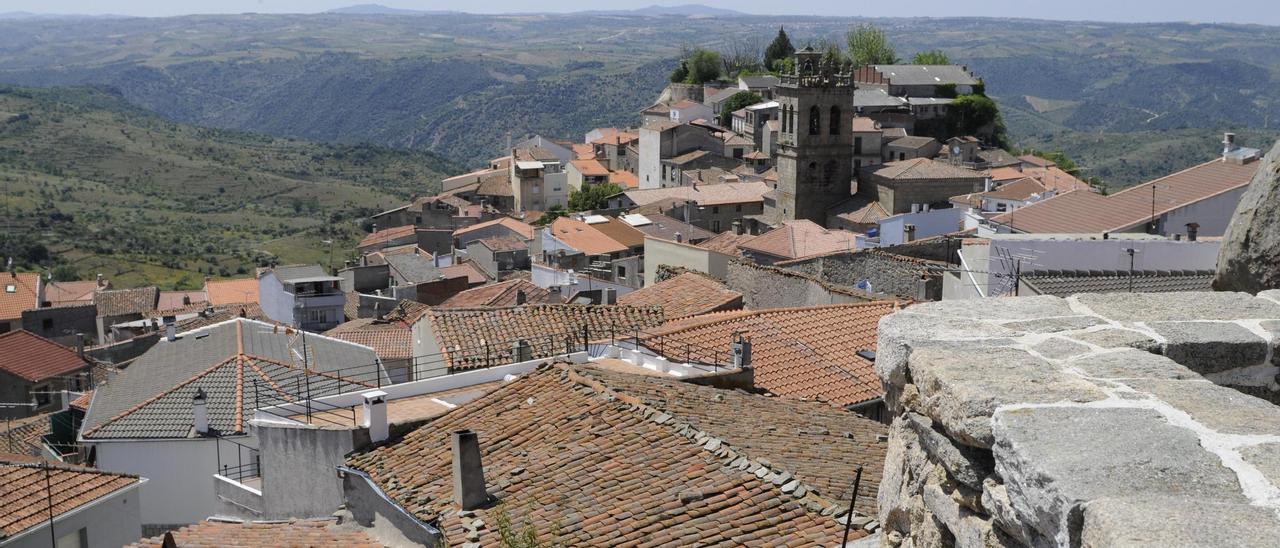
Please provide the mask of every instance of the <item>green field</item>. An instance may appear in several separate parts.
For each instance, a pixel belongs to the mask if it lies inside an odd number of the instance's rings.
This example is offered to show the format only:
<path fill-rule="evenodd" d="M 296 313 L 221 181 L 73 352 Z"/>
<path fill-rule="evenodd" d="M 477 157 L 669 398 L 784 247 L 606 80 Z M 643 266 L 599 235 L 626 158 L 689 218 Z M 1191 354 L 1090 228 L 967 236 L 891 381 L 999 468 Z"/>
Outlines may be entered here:
<path fill-rule="evenodd" d="M 87 88 L 30 89 L 0 88 L 0 133 L 0 214 L 5 252 L 29 267 L 52 267 L 55 261 L 24 260 L 24 249 L 38 242 L 53 252 L 56 263 L 74 268 L 81 278 L 101 273 L 123 286 L 152 283 L 167 287 L 198 287 L 205 276 L 240 276 L 263 264 L 327 260 L 329 246 L 321 241 L 332 239 L 341 259 L 360 237 L 359 218 L 418 195 L 437 191 L 439 178 L 457 168 L 427 152 L 410 152 L 370 146 L 331 145 L 175 124 L 131 106 L 110 92 Z"/>

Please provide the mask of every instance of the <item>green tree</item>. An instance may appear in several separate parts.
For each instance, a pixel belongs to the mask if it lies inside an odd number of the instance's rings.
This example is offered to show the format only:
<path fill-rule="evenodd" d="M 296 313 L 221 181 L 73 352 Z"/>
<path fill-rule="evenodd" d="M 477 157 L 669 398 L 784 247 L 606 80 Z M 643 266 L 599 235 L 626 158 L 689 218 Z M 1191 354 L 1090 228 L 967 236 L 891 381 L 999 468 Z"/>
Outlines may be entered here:
<path fill-rule="evenodd" d="M 76 269 L 70 265 L 63 264 L 57 266 L 52 269 L 51 274 L 54 281 L 61 282 L 66 282 L 78 280 L 79 275 Z"/>
<path fill-rule="evenodd" d="M 943 51 L 936 49 L 917 52 L 912 59 L 912 64 L 921 65 L 950 65 L 951 63 L 947 55 Z"/>
<path fill-rule="evenodd" d="M 846 34 L 849 55 L 856 67 L 874 64 L 895 64 L 899 61 L 894 48 L 888 39 L 884 31 L 872 25 L 855 25 Z"/>
<path fill-rule="evenodd" d="M 775 65 L 776 61 L 789 58 L 794 54 L 795 49 L 784 30 L 781 26 L 777 35 L 773 41 L 766 47 L 763 58 L 764 65 L 767 70 L 777 71 L 779 69 Z"/>
<path fill-rule="evenodd" d="M 986 133 L 996 137 L 1002 132 L 998 108 L 992 100 L 984 96 L 974 95 L 962 95 L 954 100 L 949 106 L 947 113 L 947 124 L 950 135 L 975 135 L 979 133 Z"/>
<path fill-rule="evenodd" d="M 731 96 L 720 105 L 719 119 L 720 125 L 727 127 L 731 122 L 732 112 L 750 105 L 756 104 L 764 100 L 756 93 L 748 91 L 741 91 Z"/>
<path fill-rule="evenodd" d="M 1060 150 L 1049 152 L 1032 149 L 1022 149 L 1022 154 L 1035 156 L 1055 163 L 1058 168 L 1066 172 L 1074 174 L 1079 171 L 1079 167 L 1077 163 Z"/>
<path fill-rule="evenodd" d="M 567 216 L 568 212 L 561 205 L 557 204 L 550 207 L 543 215 L 530 224 L 534 226 L 545 226 L 551 224 L 556 219 Z"/>
<path fill-rule="evenodd" d="M 586 186 L 570 193 L 568 204 L 570 212 L 589 211 L 607 208 L 607 198 L 622 191 L 621 187 L 612 183 L 605 183 Z"/>
<path fill-rule="evenodd" d="M 670 76 L 670 81 L 674 83 L 683 83 L 688 79 L 689 75 L 688 65 L 687 61 L 681 61 L 679 66 L 674 70 Z"/>
<path fill-rule="evenodd" d="M 687 61 L 688 67 L 688 75 L 685 82 L 692 84 L 702 84 L 717 80 L 721 74 L 721 56 L 716 52 L 703 49 L 698 49 L 693 52 Z"/>

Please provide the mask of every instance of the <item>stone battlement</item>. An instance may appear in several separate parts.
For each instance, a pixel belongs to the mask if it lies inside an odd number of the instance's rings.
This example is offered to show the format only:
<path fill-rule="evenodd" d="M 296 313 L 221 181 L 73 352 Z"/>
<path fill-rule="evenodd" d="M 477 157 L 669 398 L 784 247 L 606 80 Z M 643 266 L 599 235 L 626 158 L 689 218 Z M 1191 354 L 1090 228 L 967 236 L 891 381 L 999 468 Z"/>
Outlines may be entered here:
<path fill-rule="evenodd" d="M 886 387 L 886 402 L 895 417 L 878 502 L 885 546 L 1094 546 L 1280 546 L 1280 418 L 1278 374 L 1280 370 L 1280 290 L 1253 295 L 1239 293 L 1112 294 L 949 301 L 915 305 L 881 320 L 876 368 Z"/>

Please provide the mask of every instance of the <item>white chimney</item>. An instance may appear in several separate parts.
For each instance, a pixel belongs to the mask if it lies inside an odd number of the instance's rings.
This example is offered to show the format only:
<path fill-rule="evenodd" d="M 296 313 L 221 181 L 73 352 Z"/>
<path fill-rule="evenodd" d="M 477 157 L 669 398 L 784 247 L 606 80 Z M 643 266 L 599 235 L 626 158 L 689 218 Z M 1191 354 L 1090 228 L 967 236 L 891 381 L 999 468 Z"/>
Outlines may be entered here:
<path fill-rule="evenodd" d="M 176 316 L 164 316 L 162 319 L 165 329 L 166 334 L 165 337 L 166 341 L 173 342 L 176 340 Z"/>
<path fill-rule="evenodd" d="M 751 365 L 751 343 L 750 339 L 742 336 L 741 332 L 734 332 L 731 337 L 731 352 L 730 357 L 732 366 L 739 368 L 747 367 Z"/>
<path fill-rule="evenodd" d="M 371 442 L 376 443 L 386 440 L 389 436 L 389 429 L 387 415 L 386 392 L 379 390 L 360 393 L 363 399 L 362 413 L 364 418 L 362 426 L 368 428 Z"/>
<path fill-rule="evenodd" d="M 1224 159 L 1239 147 L 1235 143 L 1235 133 L 1224 133 L 1224 137 L 1222 142 L 1223 146 L 1223 155 Z"/>
<path fill-rule="evenodd" d="M 202 388 L 198 388 L 192 400 L 193 406 L 193 424 L 195 432 L 199 435 L 207 435 L 209 432 L 209 428 L 207 404 L 207 396 Z"/>
<path fill-rule="evenodd" d="M 453 500 L 464 510 L 472 510 L 481 506 L 488 501 L 480 449 L 476 433 L 470 430 L 458 430 L 451 433 L 452 467 L 454 493 Z"/>

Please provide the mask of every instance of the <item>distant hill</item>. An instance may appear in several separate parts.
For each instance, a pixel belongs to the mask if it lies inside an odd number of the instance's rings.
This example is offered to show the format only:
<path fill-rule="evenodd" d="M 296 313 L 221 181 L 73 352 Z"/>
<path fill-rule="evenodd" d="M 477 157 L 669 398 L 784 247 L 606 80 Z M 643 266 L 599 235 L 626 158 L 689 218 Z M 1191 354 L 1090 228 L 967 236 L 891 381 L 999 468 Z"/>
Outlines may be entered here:
<path fill-rule="evenodd" d="M 396 8 L 386 6 L 378 4 L 360 4 L 328 10 L 324 13 L 337 14 L 360 15 L 426 15 L 441 14 L 460 13 L 455 11 L 441 10 L 436 11 L 430 10 L 420 10 Z"/>
<path fill-rule="evenodd" d="M 684 4 L 671 6 L 651 5 L 646 7 L 629 10 L 593 10 L 578 12 L 585 15 L 628 15 L 651 16 L 723 16 L 746 16 L 746 13 L 729 9 L 717 8 L 699 4 Z"/>
<path fill-rule="evenodd" d="M 724 50 L 768 43 L 782 24 L 797 45 L 825 39 L 842 42 L 849 25 L 871 22 L 884 29 L 902 58 L 936 47 L 977 73 L 999 104 L 1014 144 L 1061 151 L 1081 159 L 1084 176 L 1100 176 L 1116 187 L 1144 181 L 1151 173 L 1168 173 L 1213 156 L 1222 131 L 1237 131 L 1246 145 L 1265 148 L 1280 128 L 1280 27 L 1180 23 L 1120 24 L 985 18 L 883 18 L 724 16 L 643 17 L 595 14 L 447 14 L 429 17 L 339 17 L 331 14 L 195 16 L 145 19 L 0 21 L 0 81 L 28 86 L 109 85 L 131 102 L 181 122 L 332 142 L 366 142 L 431 151 L 471 167 L 501 154 L 506 142 L 534 133 L 577 140 L 595 126 L 639 123 L 638 111 L 658 97 L 684 44 Z"/>
<path fill-rule="evenodd" d="M 323 240 L 332 239 L 339 265 L 360 234 L 358 219 L 404 201 L 411 195 L 437 191 L 440 178 L 459 168 L 425 151 L 410 152 L 365 145 L 332 145 L 172 123 L 129 104 L 112 91 L 93 88 L 24 89 L 0 85 L 0 255 L 16 257 L 22 267 L 53 267 L 38 250 L 46 247 L 84 278 L 100 273 L 125 286 L 155 282 L 164 286 L 198 287 L 206 276 L 242 275 L 270 259 L 285 262 L 327 262 L 329 247 Z"/>

